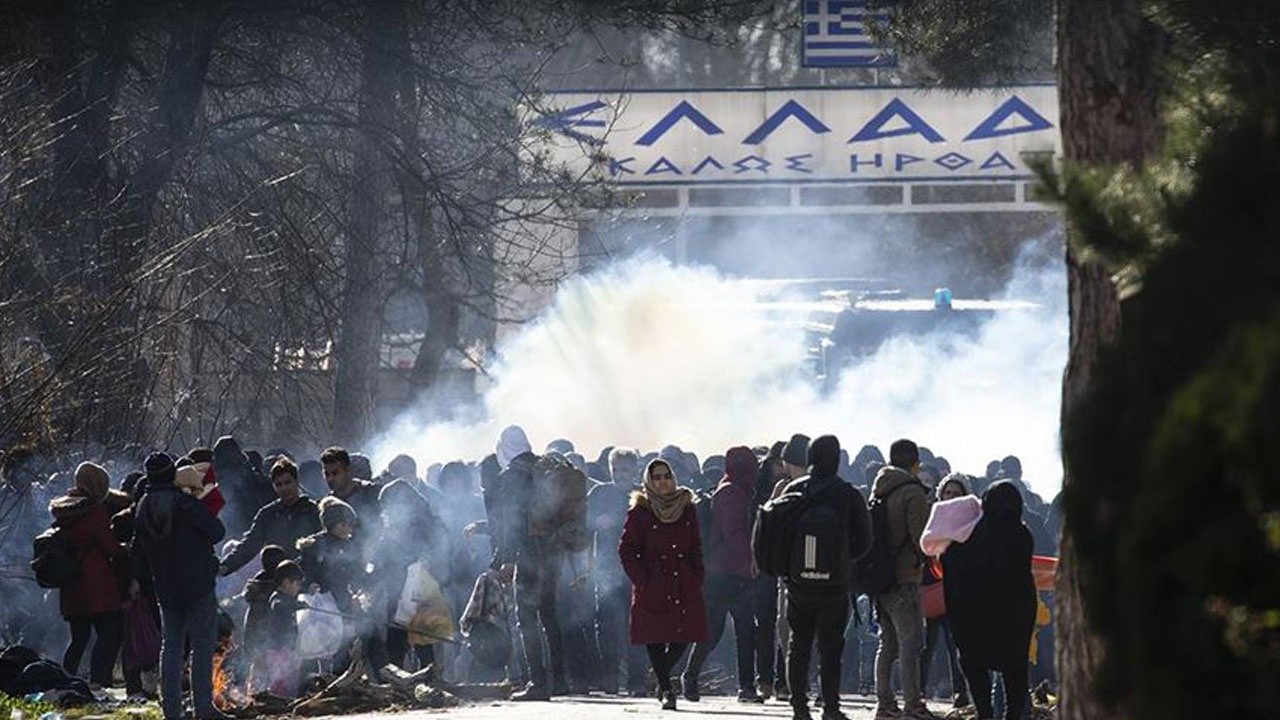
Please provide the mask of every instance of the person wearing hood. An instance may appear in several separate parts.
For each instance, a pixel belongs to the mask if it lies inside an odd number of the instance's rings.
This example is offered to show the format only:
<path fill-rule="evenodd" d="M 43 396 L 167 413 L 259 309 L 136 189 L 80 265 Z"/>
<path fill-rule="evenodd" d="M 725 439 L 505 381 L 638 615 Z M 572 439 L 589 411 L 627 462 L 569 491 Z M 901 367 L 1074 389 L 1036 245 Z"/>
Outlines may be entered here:
<path fill-rule="evenodd" d="M 385 657 L 373 657 L 375 667 L 381 667 L 387 662 L 403 667 L 410 645 L 408 632 L 402 628 L 390 627 L 399 601 L 404 593 L 410 566 L 423 560 L 435 579 L 443 588 L 451 579 L 451 557 L 446 526 L 427 499 L 408 480 L 396 479 L 382 487 L 379 496 L 384 536 L 373 556 L 374 580 L 376 584 L 375 617 L 380 624 L 387 625 L 385 637 Z M 421 668 L 436 662 L 433 645 L 425 644 L 412 648 Z"/>
<path fill-rule="evenodd" d="M 233 436 L 223 436 L 216 441 L 210 454 L 192 452 L 192 460 L 198 463 L 211 462 L 214 470 L 214 476 L 219 485 L 229 507 L 223 516 L 228 533 L 233 536 L 239 536 L 248 529 L 256 512 L 273 500 L 270 482 L 242 449 L 238 441 Z"/>
<path fill-rule="evenodd" d="M 646 466 L 642 488 L 633 493 L 618 547 L 620 561 L 632 585 L 631 613 L 629 631 L 631 644 L 646 646 L 662 697 L 664 709 L 676 710 L 676 695 L 671 684 L 671 672 L 690 643 L 708 640 L 706 612 L 702 589 L 704 577 L 701 542 L 691 489 L 678 485 L 676 476 L 667 460 L 655 459 Z"/>
<path fill-rule="evenodd" d="M 549 700 L 551 696 L 568 694 L 562 633 L 557 608 L 557 591 L 563 557 L 530 532 L 530 515 L 535 467 L 539 460 L 523 430 L 513 424 L 502 431 L 496 447 L 496 457 L 502 470 L 491 486 L 485 489 L 487 527 L 494 549 L 493 568 L 515 565 L 517 617 L 530 679 L 529 686 L 511 696 L 518 701 Z M 547 653 L 543 654 L 544 630 Z"/>
<path fill-rule="evenodd" d="M 214 707 L 212 696 L 213 655 L 217 636 L 218 606 L 215 591 L 218 560 L 212 547 L 225 536 L 225 527 L 198 499 L 178 490 L 174 483 L 175 469 L 172 459 L 163 453 L 153 453 L 144 461 L 148 489 L 137 507 L 132 552 L 137 576 L 152 579 L 161 612 L 162 643 L 161 656 L 161 708 L 166 719 L 183 717 L 182 686 L 184 645 L 189 641 L 191 650 L 191 686 L 196 720 L 221 720 L 226 717 Z"/>
<path fill-rule="evenodd" d="M 258 511 L 245 534 L 235 548 L 221 563 L 219 573 L 224 576 L 234 573 L 254 559 L 265 546 L 273 545 L 287 549 L 289 559 L 297 557 L 296 547 L 298 540 L 318 532 L 322 529 L 317 505 L 311 498 L 301 493 L 297 466 L 287 458 L 281 458 L 272 466 L 270 474 L 276 499 Z"/>
<path fill-rule="evenodd" d="M 924 648 L 921 665 L 921 687 L 929 688 L 929 678 L 936 650 L 940 647 L 945 647 L 953 704 L 956 710 L 970 705 L 967 687 L 959 662 L 958 654 L 947 616 L 926 619 Z M 931 555 L 926 545 L 930 534 L 929 528 L 933 526 L 940 509 L 947 507 L 940 504 L 961 498 L 967 498 L 974 502 L 967 475 L 952 473 L 943 478 L 937 488 L 937 502 L 931 512 L 929 523 L 921 539 L 922 550 Z M 941 582 L 941 578 L 936 574 L 932 562 L 922 571 L 921 584 L 922 588 Z"/>
<path fill-rule="evenodd" d="M 699 677 L 704 663 L 723 636 L 727 615 L 733 618 L 737 657 L 738 681 L 738 701 L 754 703 L 764 702 L 757 691 L 754 674 L 755 642 L 752 583 L 755 573 L 751 550 L 752 499 L 759 466 L 755 456 L 748 447 L 734 447 L 726 453 L 724 475 L 711 497 L 711 520 L 710 536 L 703 539 L 707 574 L 706 593 L 709 640 L 694 645 L 682 679 L 684 697 L 693 702 L 700 700 Z"/>
<path fill-rule="evenodd" d="M 809 507 L 828 507 L 840 521 L 843 536 L 848 545 L 848 567 L 842 577 L 808 580 L 802 572 L 798 578 L 794 571 L 785 578 L 787 617 L 790 630 L 786 665 L 794 720 L 810 720 L 807 695 L 811 654 L 815 639 L 818 645 L 824 720 L 847 720 L 840 710 L 840 686 L 845 632 L 850 612 L 849 594 L 853 563 L 866 554 L 871 544 L 871 523 L 865 500 L 856 488 L 839 477 L 840 445 L 836 436 L 824 435 L 812 441 L 807 452 L 808 475 L 787 485 L 784 494 L 794 493 L 808 497 Z M 816 542 L 813 549 L 814 558 L 821 557 L 823 550 Z"/>
<path fill-rule="evenodd" d="M 967 541 L 951 543 L 941 557 L 945 580 L 944 589 L 949 619 L 959 653 L 961 665 L 980 718 L 994 718 L 990 671 L 1000 672 L 1005 688 L 1005 720 L 1022 719 L 1028 693 L 1028 654 L 1035 622 L 1037 602 L 1031 563 L 1034 542 L 1031 533 L 1022 522 L 1023 500 L 1019 489 L 1009 481 L 999 481 L 989 487 L 982 500 L 982 515 Z"/>
<path fill-rule="evenodd" d="M 105 504 L 109 489 L 109 477 L 103 468 L 91 462 L 83 462 L 76 468 L 73 488 L 65 496 L 54 499 L 49 506 L 54 525 L 63 532 L 72 555 L 80 561 L 80 574 L 73 583 L 60 589 L 61 614 L 70 626 L 71 640 L 63 656 L 63 669 L 73 675 L 78 675 L 82 656 L 88 645 L 91 633 L 97 636 L 90 662 L 90 682 L 104 687 L 111 685 L 113 669 L 123 640 L 122 594 L 113 565 L 127 559 L 127 550 L 110 531 L 110 517 Z"/>
<path fill-rule="evenodd" d="M 881 623 L 875 664 L 878 719 L 903 717 L 912 720 L 929 720 L 934 717 L 925 705 L 920 680 L 920 660 L 923 649 L 923 616 L 920 604 L 919 589 L 924 558 L 919 543 L 929 518 L 930 504 L 927 491 L 916 475 L 920 470 L 920 451 L 912 440 L 900 439 L 891 445 L 889 464 L 881 469 L 874 480 L 872 491 L 874 500 L 885 503 L 889 522 L 889 544 L 895 559 L 894 586 L 871 598 Z M 904 703 L 904 707 L 899 711 L 891 680 L 892 666 L 898 660 Z"/>

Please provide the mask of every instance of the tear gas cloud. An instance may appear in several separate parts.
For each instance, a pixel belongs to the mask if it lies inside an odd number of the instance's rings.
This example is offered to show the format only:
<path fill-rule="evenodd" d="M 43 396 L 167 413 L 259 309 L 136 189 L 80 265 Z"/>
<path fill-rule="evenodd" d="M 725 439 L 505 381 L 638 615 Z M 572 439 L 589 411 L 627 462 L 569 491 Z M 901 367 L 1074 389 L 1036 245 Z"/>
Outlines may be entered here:
<path fill-rule="evenodd" d="M 821 391 L 806 360 L 806 342 L 802 328 L 781 323 L 769 305 L 780 299 L 765 284 L 726 277 L 706 266 L 685 266 L 644 254 L 565 282 L 547 312 L 497 347 L 502 360 L 492 369 L 493 382 L 471 422 L 435 422 L 429 406 L 405 413 L 373 444 L 373 455 L 380 464 L 402 451 L 428 463 L 480 458 L 492 450 L 500 428 L 512 423 L 524 426 L 537 451 L 554 438 L 567 437 L 588 457 L 607 445 L 628 445 L 652 451 L 672 442 L 705 458 L 736 444 L 766 445 L 795 433 L 835 433 L 852 455 L 862 444 L 875 444 L 885 451 L 894 439 L 907 436 L 947 457 L 956 471 L 981 475 L 988 461 L 1016 453 L 1022 460 L 1027 481 L 1048 500 L 1058 491 L 1061 479 L 1058 439 L 1061 376 L 1068 348 L 1065 271 L 1060 262 L 1044 255 L 1045 243 L 1029 243 L 1002 296 L 1040 304 L 1039 309 L 993 315 L 974 333 L 892 337 L 872 355 L 845 367 L 831 390 Z"/>

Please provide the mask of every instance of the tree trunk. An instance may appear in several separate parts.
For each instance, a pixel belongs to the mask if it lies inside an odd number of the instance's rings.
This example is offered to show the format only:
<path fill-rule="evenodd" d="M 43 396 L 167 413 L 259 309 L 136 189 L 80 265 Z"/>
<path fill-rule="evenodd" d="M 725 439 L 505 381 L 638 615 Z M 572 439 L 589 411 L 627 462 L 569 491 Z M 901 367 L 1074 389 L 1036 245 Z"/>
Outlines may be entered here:
<path fill-rule="evenodd" d="M 1159 71 L 1166 42 L 1162 32 L 1142 16 L 1140 0 L 1059 0 L 1057 13 L 1058 70 L 1064 155 L 1070 164 L 1139 166 L 1157 150 L 1163 138 L 1159 104 L 1163 80 Z M 1087 526 L 1090 518 L 1064 517 L 1056 603 L 1056 643 L 1061 699 L 1061 720 L 1102 720 L 1123 715 L 1121 710 L 1102 707 L 1095 698 L 1091 687 L 1102 656 L 1102 645 L 1090 628 L 1081 593 L 1079 569 L 1072 539 L 1073 526 Z M 1111 276 L 1100 264 L 1085 257 L 1080 250 L 1083 241 L 1068 224 L 1067 270 L 1070 307 L 1070 351 L 1064 378 L 1062 413 L 1064 424 L 1091 386 L 1094 366 L 1100 351 L 1116 339 L 1121 327 L 1120 305 Z M 1089 480 L 1073 478 L 1071 457 L 1065 457 L 1064 486 Z"/>
<path fill-rule="evenodd" d="M 383 44 L 396 30 L 401 0 L 376 0 L 367 4 L 361 30 L 362 59 L 357 128 L 354 145 L 352 191 L 348 235 L 344 255 L 345 279 L 342 293 L 340 325 L 335 350 L 336 370 L 333 435 L 336 442 L 353 445 L 366 439 L 373 422 L 383 307 L 382 275 L 379 265 L 380 236 L 388 209 L 392 172 L 383 139 L 396 128 L 392 106 L 397 64 Z"/>

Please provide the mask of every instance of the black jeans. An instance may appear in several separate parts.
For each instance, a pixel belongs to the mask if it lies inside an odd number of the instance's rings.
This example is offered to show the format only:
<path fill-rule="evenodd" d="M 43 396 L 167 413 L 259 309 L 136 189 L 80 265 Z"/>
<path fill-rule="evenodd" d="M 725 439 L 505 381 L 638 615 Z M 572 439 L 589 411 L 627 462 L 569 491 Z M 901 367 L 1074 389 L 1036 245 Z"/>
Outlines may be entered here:
<path fill-rule="evenodd" d="M 524 551 L 518 563 L 515 580 L 516 590 L 517 619 L 524 647 L 526 663 L 532 684 L 549 688 L 565 681 L 562 632 L 557 610 L 557 587 L 560 559 L 557 553 Z M 544 630 L 552 677 L 546 677 L 547 665 L 543 651 Z"/>
<path fill-rule="evenodd" d="M 1005 698 L 1004 720 L 1021 720 L 1024 716 L 1029 690 L 1029 668 L 1026 662 L 1013 666 L 995 669 L 1002 675 Z M 979 718 L 995 717 L 992 694 L 991 668 L 965 661 L 961 656 L 961 665 Z"/>
<path fill-rule="evenodd" d="M 63 667 L 66 672 L 72 675 L 78 675 L 82 658 L 90 640 L 91 632 L 97 636 L 90 659 L 90 681 L 101 686 L 110 686 L 113 678 L 113 670 L 121 649 L 123 638 L 123 620 L 121 611 L 112 611 L 95 615 L 68 619 L 71 636 L 70 642 L 64 654 Z"/>
<path fill-rule="evenodd" d="M 755 634 L 752 587 L 752 579 L 721 575 L 708 576 L 706 587 L 706 599 L 709 636 L 708 641 L 694 644 L 685 673 L 690 679 L 696 681 L 707 658 L 715 648 L 723 636 L 728 616 L 733 618 L 736 646 L 739 692 L 754 690 Z"/>
<path fill-rule="evenodd" d="M 824 593 L 806 593 L 787 588 L 787 619 L 791 629 L 787 658 L 787 675 L 793 708 L 808 707 L 807 693 L 811 652 L 815 637 L 818 643 L 821 691 L 824 703 L 824 711 L 837 710 L 840 702 L 841 658 L 844 645 L 844 635 L 850 612 L 848 592 Z"/>
<path fill-rule="evenodd" d="M 753 606 L 756 624 L 755 650 L 756 656 L 757 680 L 761 683 L 775 683 L 775 673 L 776 619 L 777 613 L 777 579 L 769 576 L 761 576 L 754 579 L 752 584 Z"/>
<path fill-rule="evenodd" d="M 664 692 L 670 692 L 672 688 L 670 674 L 688 646 L 684 643 L 657 643 L 646 645 L 652 668 L 657 679 L 659 688 Z"/>

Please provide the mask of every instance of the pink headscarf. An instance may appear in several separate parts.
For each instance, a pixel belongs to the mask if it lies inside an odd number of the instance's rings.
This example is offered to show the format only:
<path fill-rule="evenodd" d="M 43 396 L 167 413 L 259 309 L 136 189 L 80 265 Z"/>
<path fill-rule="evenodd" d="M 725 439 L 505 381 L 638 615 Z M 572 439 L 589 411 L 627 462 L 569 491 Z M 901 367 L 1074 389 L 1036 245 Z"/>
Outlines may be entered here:
<path fill-rule="evenodd" d="M 981 501 L 975 496 L 967 495 L 954 499 L 935 503 L 932 507 L 928 522 L 920 540 L 920 546 L 925 555 L 939 558 L 953 541 L 963 543 L 968 540 L 983 514 Z"/>

